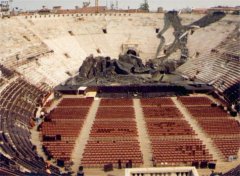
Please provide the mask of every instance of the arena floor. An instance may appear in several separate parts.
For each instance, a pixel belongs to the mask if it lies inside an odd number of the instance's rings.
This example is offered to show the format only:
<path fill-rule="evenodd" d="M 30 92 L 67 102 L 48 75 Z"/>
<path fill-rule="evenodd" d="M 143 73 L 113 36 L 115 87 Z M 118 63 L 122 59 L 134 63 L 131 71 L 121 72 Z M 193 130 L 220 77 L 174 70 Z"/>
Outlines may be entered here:
<path fill-rule="evenodd" d="M 183 115 L 185 120 L 188 122 L 195 132 L 198 138 L 202 140 L 206 147 L 213 156 L 213 160 L 217 160 L 215 172 L 220 172 L 224 173 L 230 169 L 236 167 L 239 163 L 239 159 L 235 161 L 231 162 L 225 162 L 220 154 L 214 150 L 216 149 L 214 145 L 212 145 L 212 141 L 198 123 L 196 123 L 191 115 L 182 105 L 176 97 L 171 97 L 171 99 L 175 104 L 175 105 L 180 111 Z M 74 163 L 72 171 L 77 172 L 78 168 L 81 164 L 80 160 L 81 160 L 83 152 L 86 146 L 84 146 L 90 138 L 91 130 L 92 126 L 96 122 L 95 115 L 96 113 L 90 111 L 97 111 L 98 107 L 93 106 L 99 106 L 99 101 L 102 99 L 97 98 L 94 100 L 86 119 L 87 123 L 84 124 L 81 131 L 76 139 L 76 143 L 74 147 L 73 152 L 71 155 L 71 159 Z M 150 140 L 145 138 L 149 137 L 147 133 L 146 125 L 141 126 L 142 122 L 141 115 L 143 118 L 144 114 L 139 110 L 139 99 L 133 99 L 133 106 L 135 110 L 135 117 L 136 125 L 138 128 L 138 140 L 140 144 L 141 151 L 143 155 L 143 160 L 144 164 L 139 167 L 152 167 L 148 156 L 152 156 L 151 148 L 149 151 L 150 145 L 145 142 Z M 114 170 L 109 172 L 104 172 L 102 168 L 90 168 L 84 167 L 84 171 L 86 175 L 91 176 L 107 176 L 111 175 L 120 176 L 124 175 L 124 169 L 120 169 L 114 168 Z M 62 100 L 62 99 L 77 98 L 83 98 L 83 96 L 69 95 L 63 95 L 62 98 L 52 103 L 51 107 L 47 107 L 47 112 L 57 107 Z M 40 149 L 42 144 L 41 140 L 39 137 L 39 132 L 34 131 L 36 132 L 32 132 L 33 136 L 31 137 L 36 141 L 31 141 L 39 147 L 36 148 Z M 210 169 L 198 169 L 199 176 L 209 175 L 213 171 Z M 195 94 L 190 97 L 206 97 L 210 100 L 214 102 L 218 102 L 219 101 L 210 96 L 201 94 Z M 38 150 L 40 156 L 46 157 L 42 151 Z M 238 116 L 233 119 L 240 121 Z M 114 108 L 114 104 L 113 106 L 108 108 Z M 168 167 L 166 166 L 159 166 L 162 167 Z M 118 122 L 117 118 L 115 122 Z M 88 123 L 91 121 L 93 123 Z M 184 166 L 184 164 L 181 165 Z"/>

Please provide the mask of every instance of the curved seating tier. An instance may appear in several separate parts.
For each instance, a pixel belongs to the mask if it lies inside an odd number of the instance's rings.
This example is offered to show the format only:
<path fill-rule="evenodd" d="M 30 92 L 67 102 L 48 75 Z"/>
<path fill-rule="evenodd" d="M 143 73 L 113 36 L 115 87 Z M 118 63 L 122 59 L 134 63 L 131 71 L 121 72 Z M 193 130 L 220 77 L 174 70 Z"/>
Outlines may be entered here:
<path fill-rule="evenodd" d="M 190 77 L 194 77 L 210 84 L 222 95 L 224 95 L 225 99 L 231 104 L 235 104 L 238 99 L 239 95 L 238 87 L 233 85 L 239 85 L 240 76 L 239 67 L 240 56 L 239 52 L 240 48 L 239 41 L 240 43 L 239 26 L 237 25 L 230 25 L 228 31 L 224 31 L 229 34 L 221 38 L 222 35 L 216 36 L 214 40 L 218 41 L 218 45 L 210 45 L 214 48 L 207 48 L 203 50 L 199 57 L 195 57 L 191 58 L 184 64 L 178 68 L 180 72 Z M 219 41 L 217 40 L 222 39 Z"/>
<path fill-rule="evenodd" d="M 41 99 L 46 93 L 34 86 L 19 78 L 10 84 L 1 92 L 0 97 L 0 110 L 1 128 L 0 137 L 1 143 L 0 145 L 4 152 L 11 156 L 14 160 L 16 162 L 34 173 L 42 174 L 46 173 L 45 168 L 45 163 L 43 159 L 39 157 L 33 145 L 30 140 L 30 132 L 29 130 L 31 118 L 35 117 L 35 107 L 39 104 L 41 104 Z M 49 166 L 53 173 L 59 173 L 58 169 L 52 166 Z"/>
<path fill-rule="evenodd" d="M 19 167 L 15 161 L 10 159 L 6 157 L 2 154 L 0 154 L 0 175 L 4 176 L 5 175 L 11 175 L 24 176 L 28 173 L 25 173 L 21 172 Z"/>

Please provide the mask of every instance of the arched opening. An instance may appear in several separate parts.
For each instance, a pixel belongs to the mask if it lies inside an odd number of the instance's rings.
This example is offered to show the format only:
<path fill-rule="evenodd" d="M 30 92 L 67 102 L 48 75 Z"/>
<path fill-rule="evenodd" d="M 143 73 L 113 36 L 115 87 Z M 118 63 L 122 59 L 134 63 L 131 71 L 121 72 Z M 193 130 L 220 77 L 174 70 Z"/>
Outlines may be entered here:
<path fill-rule="evenodd" d="M 131 54 L 132 55 L 137 56 L 137 52 L 133 49 L 128 49 L 127 54 Z"/>

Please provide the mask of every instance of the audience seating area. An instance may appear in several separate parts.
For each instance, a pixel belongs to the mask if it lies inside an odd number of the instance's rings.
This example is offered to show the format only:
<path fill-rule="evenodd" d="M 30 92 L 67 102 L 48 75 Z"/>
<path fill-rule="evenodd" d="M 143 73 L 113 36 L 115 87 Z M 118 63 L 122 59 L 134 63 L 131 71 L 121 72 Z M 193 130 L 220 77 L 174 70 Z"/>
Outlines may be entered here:
<path fill-rule="evenodd" d="M 112 107 L 117 106 L 121 106 L 119 107 L 128 106 L 133 106 L 133 104 L 132 99 L 102 99 L 100 103 L 100 106 L 114 106 Z"/>
<path fill-rule="evenodd" d="M 158 166 L 159 165 L 173 165 L 171 164 L 178 165 L 183 163 L 186 164 L 190 164 L 193 162 L 200 161 L 198 162 L 207 161 L 212 161 L 212 157 L 209 153 L 208 151 L 199 139 L 189 138 L 191 139 L 183 139 L 181 138 L 171 139 L 165 138 L 167 139 L 156 139 L 152 140 L 152 145 L 153 155 L 154 159 Z"/>
<path fill-rule="evenodd" d="M 107 119 L 112 120 L 117 119 L 115 120 L 121 119 L 121 121 L 128 120 L 126 121 L 133 120 L 134 120 L 135 116 L 133 107 L 123 107 L 125 108 L 119 107 L 99 107 L 97 113 L 96 118 L 97 120 L 101 120 L 106 121 Z"/>
<path fill-rule="evenodd" d="M 173 120 L 155 120 L 147 121 L 147 126 L 150 137 L 155 137 L 172 136 L 194 136 L 195 134 L 194 130 L 193 130 L 185 120 L 181 120 L 175 119 Z"/>
<path fill-rule="evenodd" d="M 20 78 L 10 83 L 1 93 L 0 96 L 0 118 L 1 122 L 0 131 L 0 145 L 3 151 L 9 155 L 15 162 L 28 169 L 34 173 L 45 173 L 45 163 L 43 159 L 37 155 L 35 148 L 32 144 L 30 140 L 30 133 L 29 128 L 31 128 L 30 123 L 31 119 L 35 116 L 35 107 L 41 104 L 41 99 L 45 96 L 46 92 L 44 92 L 38 88 L 30 84 L 24 80 Z M 49 166 L 53 173 L 59 173 L 58 169 L 52 166 Z"/>
<path fill-rule="evenodd" d="M 85 147 L 81 163 L 84 167 L 91 168 L 96 168 L 103 167 L 105 164 L 112 163 L 114 167 L 118 167 L 120 161 L 125 168 L 128 162 L 132 162 L 133 167 L 138 167 L 143 163 L 143 159 L 138 138 L 138 134 L 133 103 L 133 99 L 101 99 L 94 122 L 91 129 L 89 139 Z M 158 166 L 186 164 L 206 162 L 214 161 L 206 146 L 196 136 L 195 132 L 186 120 L 174 103 L 171 98 L 140 99 L 148 134 L 150 138 L 153 156 L 153 162 Z M 31 144 L 29 131 L 31 118 L 35 116 L 35 107 L 41 104 L 41 100 L 47 93 L 21 79 L 17 79 L 1 92 L 0 108 L 1 114 L 1 131 L 0 136 L 2 149 L 8 154 L 15 159 L 17 163 L 37 173 L 45 173 L 45 163 L 43 159 L 37 155 L 35 147 Z M 45 115 L 44 122 L 39 125 L 43 144 L 43 150 L 49 159 L 65 162 L 70 161 L 75 142 L 79 134 L 94 99 L 86 98 L 63 98 L 56 107 L 50 113 Z M 240 147 L 239 138 L 240 131 L 239 122 L 230 118 L 226 112 L 219 107 L 212 107 L 212 101 L 206 97 L 178 97 L 177 100 L 183 104 L 219 149 L 226 160 L 231 156 L 235 157 Z M 51 165 L 51 171 L 57 174 L 59 170 Z M 4 172 L 8 172 L 9 168 L 6 165 Z M 21 175 L 22 171 L 16 170 Z"/>
<path fill-rule="evenodd" d="M 55 109 L 46 116 L 45 120 L 46 121 L 42 123 L 40 128 L 43 142 L 43 149 L 49 159 L 53 159 L 65 162 L 66 161 L 70 161 L 71 154 L 75 144 L 76 139 L 79 134 L 90 107 L 93 101 L 92 99 L 76 98 L 64 98 Z"/>
<path fill-rule="evenodd" d="M 231 160 L 231 159 L 227 157 L 231 156 L 234 156 L 235 158 L 238 152 L 239 152 L 240 146 L 240 137 L 224 137 L 220 138 L 221 137 L 217 138 L 213 138 L 214 143 L 215 143 L 226 158 L 227 159 Z"/>
<path fill-rule="evenodd" d="M 31 129 L 35 124 L 37 108 L 42 105 L 50 90 L 74 76 L 85 58 L 90 53 L 99 55 L 98 51 L 104 54 L 108 53 L 116 58 L 122 49 L 123 41 L 127 41 L 130 36 L 138 35 L 142 37 L 137 38 L 138 48 L 144 61 L 154 55 L 159 39 L 155 37 L 153 26 L 163 27 L 163 18 L 145 14 L 139 17 L 133 14 L 113 14 L 108 14 L 84 14 L 84 18 L 74 15 L 70 18 L 61 18 L 65 15 L 48 17 L 44 20 L 39 19 L 47 16 L 29 16 L 26 20 L 21 17 L 14 17 L 7 20 L 0 20 L 1 30 L 0 44 L 0 145 L 2 152 L 0 156 L 0 175 L 47 175 L 46 170 L 49 166 L 52 175 L 60 175 L 60 169 L 45 162 L 43 158 L 38 155 L 36 148 L 31 141 Z M 111 162 L 116 168 L 121 160 L 123 168 L 127 162 L 132 161 L 133 167 L 141 166 L 143 161 L 132 99 L 116 99 L 116 97 L 134 97 L 136 92 L 142 92 L 142 97 L 150 97 L 180 95 L 185 94 L 185 88 L 170 83 L 168 87 L 158 85 L 150 87 L 137 85 L 129 92 L 129 86 L 103 86 L 97 95 L 101 97 L 109 96 L 109 99 L 101 99 L 88 141 L 85 147 L 81 164 L 85 168 L 98 168 Z M 188 38 L 188 44 L 189 57 L 186 63 L 176 69 L 179 73 L 192 79 L 203 81 L 214 87 L 217 94 L 225 98 L 229 104 L 240 107 L 239 102 L 239 82 L 240 78 L 239 65 L 240 58 L 239 27 L 228 17 L 203 29 L 195 30 Z M 150 139 L 154 163 L 159 166 L 188 164 L 194 162 L 204 162 L 212 161 L 213 157 L 201 140 L 198 139 L 194 130 L 178 109 L 171 98 L 163 97 L 161 98 L 144 98 L 140 100 L 148 135 Z M 45 118 L 39 126 L 42 148 L 49 160 L 66 162 L 70 160 L 78 136 L 94 100 L 90 98 L 64 98 Z M 212 141 L 217 150 L 225 161 L 230 160 L 237 157 L 240 147 L 240 123 L 228 115 L 224 108 L 217 105 L 212 106 L 212 100 L 204 96 L 177 97 L 177 99 Z M 240 165 L 222 175 L 226 176 L 240 176 Z M 200 16 L 193 14 L 185 19 L 183 13 L 183 23 L 189 24 Z M 127 24 L 133 29 L 137 26 L 146 30 L 147 35 L 143 36 L 141 30 L 122 30 Z M 107 24 L 109 35 L 103 34 L 101 28 Z M 153 42 L 149 46 L 143 42 L 150 38 Z M 173 34 L 167 32 L 165 39 L 170 39 Z M 114 16 L 129 16 L 120 20 Z M 106 93 L 111 90 L 112 94 Z M 229 27 L 219 27 L 225 25 Z"/>
<path fill-rule="evenodd" d="M 117 140 L 89 140 L 86 146 L 85 153 L 84 151 L 84 156 L 81 162 L 84 167 L 103 167 L 105 164 L 112 163 L 114 167 L 118 167 L 118 161 L 120 160 L 122 164 L 122 167 L 125 167 L 125 164 L 131 160 L 132 160 L 133 167 L 136 167 L 142 164 L 142 155 L 139 148 L 139 142 L 135 139 L 128 139 L 126 138 L 122 140 L 115 139 Z"/>
<path fill-rule="evenodd" d="M 90 137 L 94 137 L 98 138 L 99 137 L 106 138 L 110 137 L 111 138 L 116 138 L 120 137 L 120 138 L 124 136 L 124 138 L 127 137 L 131 138 L 132 137 L 136 137 L 137 135 L 137 130 L 135 121 L 132 120 L 128 121 L 129 120 L 121 121 L 104 121 L 96 120 L 92 128 Z"/>
<path fill-rule="evenodd" d="M 157 98 L 153 99 L 141 99 L 142 107 L 146 123 L 149 136 L 151 140 L 153 156 L 153 160 L 156 165 L 171 165 L 175 164 L 186 163 L 206 161 L 211 161 L 212 157 L 208 151 L 199 139 L 197 139 L 194 131 L 177 108 L 173 102 L 171 98 Z M 160 106 L 156 107 L 157 102 L 163 103 Z"/>
<path fill-rule="evenodd" d="M 67 107 L 76 106 L 82 106 L 80 107 L 87 106 L 87 107 L 91 106 L 93 99 L 91 98 L 84 99 L 78 98 L 65 98 L 58 104 L 59 108 L 61 106 Z"/>
<path fill-rule="evenodd" d="M 28 173 L 24 173 L 20 171 L 20 169 L 19 165 L 16 164 L 16 162 L 8 158 L 2 154 L 0 154 L 0 175 L 4 176 L 7 175 L 11 175 L 24 176 Z"/>
<path fill-rule="evenodd" d="M 90 137 L 84 151 L 83 156 L 81 163 L 84 167 L 103 167 L 104 164 L 112 163 L 116 168 L 119 160 L 122 162 L 122 166 L 125 167 L 125 164 L 131 160 L 133 166 L 139 166 L 143 162 L 139 144 L 136 124 L 134 112 L 132 99 L 101 99 L 100 106 L 98 109 L 94 123 L 91 130 Z"/>
<path fill-rule="evenodd" d="M 145 99 L 141 99 L 141 105 L 144 106 L 158 106 L 156 107 L 161 106 L 167 106 L 165 105 L 170 106 L 174 106 L 174 104 L 170 98 L 143 98 Z"/>
<path fill-rule="evenodd" d="M 222 155 L 225 160 L 228 160 L 230 156 L 236 157 L 239 149 L 240 147 L 240 141 L 239 143 L 240 135 L 239 137 L 240 131 L 240 123 L 234 119 L 230 117 L 229 117 L 228 113 L 218 106 L 214 107 L 211 106 L 211 100 L 206 97 L 180 97 L 179 99 L 185 106 L 189 112 L 197 121 L 201 127 L 213 141 L 216 146 L 221 152 Z M 198 102 L 196 101 L 202 102 L 200 106 L 193 103 L 194 102 Z M 189 106 L 192 102 L 193 105 Z"/>
<path fill-rule="evenodd" d="M 182 115 L 177 108 L 173 106 L 171 107 L 153 107 L 155 106 L 149 107 L 149 106 L 147 107 L 143 107 L 143 112 L 145 116 L 146 120 L 155 119 L 175 119 L 173 120 L 178 119 L 182 119 L 183 117 Z"/>
<path fill-rule="evenodd" d="M 208 105 L 206 104 L 211 105 L 212 101 L 209 99 L 205 97 L 194 97 L 194 98 L 190 96 L 188 97 L 178 97 L 178 101 L 179 99 L 183 105 L 184 104 L 186 106 L 199 106 L 203 105 L 205 106 Z"/>
<path fill-rule="evenodd" d="M 227 101 L 231 104 L 235 104 L 239 99 L 239 82 L 240 78 L 239 65 L 239 60 L 240 56 L 239 51 L 240 50 L 239 43 L 239 27 L 229 25 L 229 30 L 225 32 L 227 33 L 227 37 L 222 35 L 217 36 L 213 35 L 214 39 L 211 40 L 210 38 L 202 41 L 206 42 L 210 42 L 209 39 L 216 44 L 212 45 L 206 45 L 207 48 L 201 52 L 199 57 L 195 57 L 191 58 L 184 64 L 178 68 L 178 71 L 192 78 L 194 77 L 210 84 L 217 90 L 218 90 L 219 94 L 223 95 Z M 209 48 L 208 46 L 212 46 L 214 48 Z M 194 46 L 189 45 L 190 48 Z M 220 33 L 225 33 L 223 31 Z M 194 48 L 199 48 L 195 46 Z M 196 44 L 199 45 L 199 43 Z"/>

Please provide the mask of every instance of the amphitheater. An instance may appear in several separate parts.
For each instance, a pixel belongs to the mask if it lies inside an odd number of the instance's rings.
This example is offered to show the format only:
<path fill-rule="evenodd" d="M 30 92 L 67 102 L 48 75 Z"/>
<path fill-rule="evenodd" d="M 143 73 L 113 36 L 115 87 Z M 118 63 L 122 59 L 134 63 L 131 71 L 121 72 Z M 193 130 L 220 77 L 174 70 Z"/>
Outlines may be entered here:
<path fill-rule="evenodd" d="M 168 95 L 153 98 L 141 97 L 130 97 L 116 98 L 115 94 L 107 98 L 98 96 L 98 92 L 91 91 L 80 94 L 65 94 L 55 91 L 55 87 L 78 74 L 79 68 L 88 55 L 117 57 L 130 46 L 138 52 L 144 63 L 149 59 L 154 58 L 160 41 L 156 36 L 156 29 L 162 29 L 164 25 L 164 13 L 85 13 L 83 14 L 62 14 L 15 16 L 8 19 L 0 19 L 0 81 L 0 150 L 1 154 L 0 175 L 51 175 L 75 175 L 83 169 L 84 174 L 88 176 L 159 175 L 196 175 L 203 176 L 210 175 L 213 170 L 226 176 L 239 176 L 240 150 L 239 90 L 240 72 L 239 59 L 240 53 L 239 36 L 239 16 L 233 15 L 228 15 L 216 22 L 197 30 L 188 36 L 187 47 L 190 55 L 185 63 L 177 68 L 175 72 L 185 77 L 194 78 L 212 87 L 212 91 L 202 93 L 198 92 L 180 96 Z M 192 23 L 205 15 L 203 14 L 179 14 L 183 25 Z M 167 43 L 171 43 L 174 39 L 172 27 L 163 34 Z M 108 172 L 103 170 L 104 165 L 106 170 L 110 168 Z"/>

